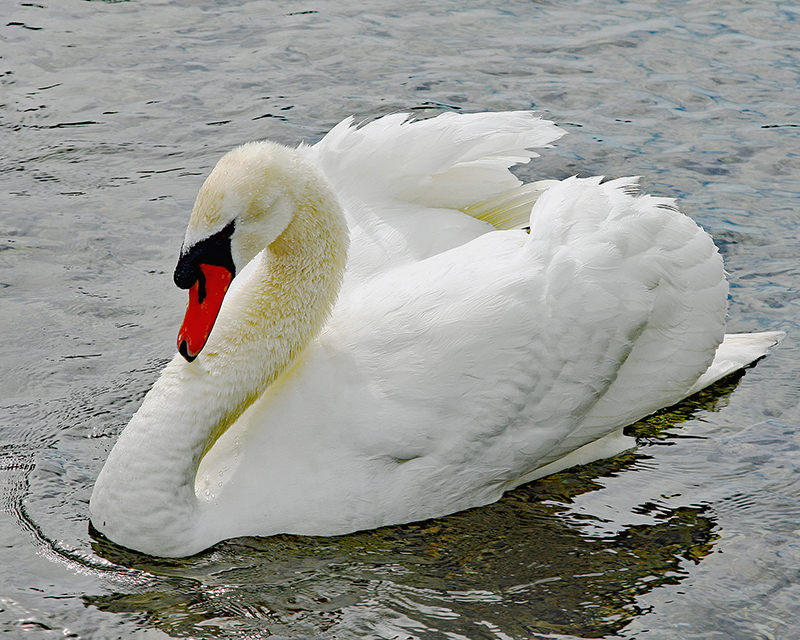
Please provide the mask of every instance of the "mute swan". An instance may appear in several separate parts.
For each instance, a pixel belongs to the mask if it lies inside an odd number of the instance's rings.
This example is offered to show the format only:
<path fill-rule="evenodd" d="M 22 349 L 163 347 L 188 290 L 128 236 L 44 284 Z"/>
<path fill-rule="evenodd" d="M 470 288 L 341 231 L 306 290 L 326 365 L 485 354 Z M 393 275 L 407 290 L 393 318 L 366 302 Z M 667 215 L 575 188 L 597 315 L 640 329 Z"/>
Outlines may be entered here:
<path fill-rule="evenodd" d="M 285 534 L 331 535 L 429 518 L 493 502 L 509 489 L 531 479 L 631 447 L 620 428 L 677 401 L 760 356 L 782 336 L 776 332 L 723 338 L 728 290 L 721 259 L 710 237 L 666 199 L 636 194 L 636 179 L 573 178 L 522 185 L 508 170 L 562 135 L 555 125 L 526 112 L 440 116 L 412 123 L 405 114 L 388 116 L 360 128 L 346 119 L 317 144 L 293 150 L 270 142 L 249 143 L 225 155 L 203 184 L 192 212 L 175 275 L 176 284 L 191 291 L 176 356 L 164 370 L 112 450 L 96 482 L 90 505 L 92 525 L 118 544 L 156 556 L 186 556 L 232 536 Z"/>

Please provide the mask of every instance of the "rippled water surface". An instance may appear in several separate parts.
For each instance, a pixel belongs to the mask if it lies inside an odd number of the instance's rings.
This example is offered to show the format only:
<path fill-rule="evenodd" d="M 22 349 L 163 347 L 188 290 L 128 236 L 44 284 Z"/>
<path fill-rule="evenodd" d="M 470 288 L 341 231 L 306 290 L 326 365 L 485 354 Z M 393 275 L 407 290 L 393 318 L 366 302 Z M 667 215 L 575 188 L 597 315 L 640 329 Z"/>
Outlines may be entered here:
<path fill-rule="evenodd" d="M 791 3 L 687 2 L 363 2 L 305 0 L 278 2 L 11 0 L 3 4 L 0 45 L 0 632 L 27 638 L 500 638 L 800 638 L 800 408 L 798 404 L 798 211 L 800 207 L 800 9 Z M 284 537 L 230 540 L 193 559 L 161 562 L 118 548 L 88 532 L 88 502 L 93 482 L 116 437 L 171 354 L 186 295 L 172 285 L 171 274 L 194 195 L 219 156 L 237 143 L 266 137 L 289 144 L 316 140 L 347 114 L 365 120 L 393 111 L 466 111 L 539 109 L 570 133 L 520 174 L 529 177 L 642 175 L 646 190 L 673 197 L 715 237 L 731 277 L 730 331 L 785 329 L 789 337 L 755 368 L 631 429 L 641 442 L 638 451 L 526 485 L 492 506 L 434 521 L 331 539 Z"/>

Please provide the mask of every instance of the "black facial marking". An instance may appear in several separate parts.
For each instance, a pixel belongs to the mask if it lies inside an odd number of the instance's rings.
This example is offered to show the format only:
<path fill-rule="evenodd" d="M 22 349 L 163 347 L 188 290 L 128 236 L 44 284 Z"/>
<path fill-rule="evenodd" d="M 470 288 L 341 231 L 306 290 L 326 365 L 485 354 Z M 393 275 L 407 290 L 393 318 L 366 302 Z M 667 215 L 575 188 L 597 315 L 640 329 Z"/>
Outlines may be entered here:
<path fill-rule="evenodd" d="M 206 295 L 205 284 L 205 277 L 200 268 L 200 264 L 216 265 L 228 269 L 234 277 L 236 272 L 231 253 L 231 238 L 235 230 L 235 221 L 231 221 L 227 226 L 220 231 L 197 243 L 184 252 L 183 248 L 174 273 L 174 282 L 179 288 L 189 289 L 199 280 L 199 302 L 202 302 Z"/>
<path fill-rule="evenodd" d="M 189 354 L 188 351 L 188 346 L 186 340 L 181 340 L 179 347 L 179 351 L 182 356 L 190 363 L 194 361 L 196 357 Z"/>

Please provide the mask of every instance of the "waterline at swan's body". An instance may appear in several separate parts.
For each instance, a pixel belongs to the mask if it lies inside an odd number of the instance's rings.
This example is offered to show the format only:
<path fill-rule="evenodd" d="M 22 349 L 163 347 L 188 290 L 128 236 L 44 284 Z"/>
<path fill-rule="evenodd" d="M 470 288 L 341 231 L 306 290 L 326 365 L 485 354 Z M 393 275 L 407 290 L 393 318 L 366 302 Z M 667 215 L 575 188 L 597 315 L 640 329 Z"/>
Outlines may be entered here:
<path fill-rule="evenodd" d="M 545 146 L 562 135 L 555 126 L 526 113 L 446 115 L 419 123 L 392 115 L 358 129 L 345 120 L 316 145 L 293 150 L 269 143 L 250 143 L 224 157 L 201 188 L 187 231 L 175 281 L 190 291 L 190 303 L 179 340 L 180 354 L 169 364 L 118 441 L 96 483 L 91 503 L 92 524 L 117 543 L 154 555 L 185 556 L 233 536 L 289 533 L 328 535 L 433 517 L 492 502 L 513 486 L 546 473 L 620 450 L 619 428 L 681 399 L 762 355 L 780 336 L 776 333 L 729 337 L 711 365 L 724 333 L 727 290 L 721 259 L 709 236 L 665 199 L 635 195 L 635 180 L 570 179 L 521 185 L 507 168 L 537 155 L 529 149 Z"/>

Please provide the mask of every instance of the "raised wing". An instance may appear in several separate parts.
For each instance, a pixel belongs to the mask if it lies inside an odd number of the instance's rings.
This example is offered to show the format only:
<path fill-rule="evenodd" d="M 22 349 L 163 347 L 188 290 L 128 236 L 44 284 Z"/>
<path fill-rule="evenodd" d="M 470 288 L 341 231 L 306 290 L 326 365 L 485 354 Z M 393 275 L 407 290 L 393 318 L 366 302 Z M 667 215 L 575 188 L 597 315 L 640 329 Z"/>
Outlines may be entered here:
<path fill-rule="evenodd" d="M 545 147 L 565 134 L 556 125 L 528 112 L 466 114 L 446 113 L 427 120 L 411 120 L 408 114 L 401 113 L 388 116 L 359 127 L 354 126 L 352 118 L 345 119 L 313 147 L 303 147 L 302 151 L 319 165 L 336 187 L 341 186 L 367 200 L 409 202 L 429 207 L 461 210 L 477 203 L 494 199 L 507 190 L 522 184 L 508 169 L 513 165 L 527 162 L 538 155 L 532 149 Z"/>

